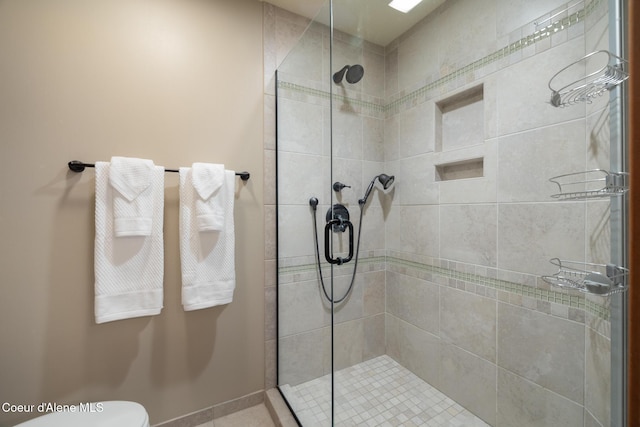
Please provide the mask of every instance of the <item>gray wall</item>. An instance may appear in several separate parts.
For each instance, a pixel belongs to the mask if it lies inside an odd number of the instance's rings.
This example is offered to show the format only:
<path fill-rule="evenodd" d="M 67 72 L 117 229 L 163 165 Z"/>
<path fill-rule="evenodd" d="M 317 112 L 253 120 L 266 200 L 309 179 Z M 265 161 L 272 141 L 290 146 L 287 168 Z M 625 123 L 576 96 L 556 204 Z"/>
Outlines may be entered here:
<path fill-rule="evenodd" d="M 115 1 L 0 1 L 0 211 L 0 268 L 3 289 L 0 301 L 0 401 L 14 403 L 56 402 L 62 404 L 102 400 L 135 400 L 146 406 L 153 424 L 249 396 L 260 396 L 264 387 L 263 289 L 262 4 L 254 1 Z M 224 163 L 231 169 L 251 171 L 251 180 L 245 185 L 238 179 L 235 206 L 237 289 L 231 305 L 184 313 L 181 305 L 178 224 L 178 174 L 165 175 L 165 223 L 164 308 L 160 315 L 95 325 L 93 310 L 93 257 L 95 177 L 93 168 L 76 175 L 65 166 L 69 160 L 106 161 L 115 155 L 147 158 L 172 169 L 199 161 Z M 35 414 L 0 413 L 0 425 L 12 425 Z"/>

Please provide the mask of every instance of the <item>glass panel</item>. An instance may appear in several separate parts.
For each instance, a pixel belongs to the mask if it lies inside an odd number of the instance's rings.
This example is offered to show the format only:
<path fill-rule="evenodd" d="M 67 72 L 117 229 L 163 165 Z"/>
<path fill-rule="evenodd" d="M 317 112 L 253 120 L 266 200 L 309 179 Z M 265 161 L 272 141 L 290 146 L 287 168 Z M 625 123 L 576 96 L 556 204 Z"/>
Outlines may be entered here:
<path fill-rule="evenodd" d="M 318 425 L 330 425 L 331 391 L 330 373 L 331 365 L 331 308 L 323 299 L 316 262 L 316 244 L 314 224 L 318 227 L 318 245 L 323 254 L 324 214 L 331 204 L 330 175 L 330 122 L 327 78 L 329 57 L 328 28 L 318 20 L 327 21 L 330 10 L 328 2 L 313 22 L 278 9 L 276 19 L 276 34 L 284 35 L 284 41 L 298 40 L 277 70 L 277 204 L 278 238 L 278 386 L 303 425 L 311 425 L 308 418 L 319 410 L 315 405 L 307 405 L 310 393 L 326 415 Z M 331 281 L 330 272 L 325 268 L 325 284 L 330 292 Z M 313 197 L 319 202 L 314 211 L 311 201 Z M 302 388 L 311 383 L 312 387 Z"/>
<path fill-rule="evenodd" d="M 335 268 L 334 341 L 334 397 L 335 425 L 365 425 L 372 420 L 362 417 L 383 403 L 373 401 L 381 390 L 375 372 L 390 374 L 383 362 L 389 360 L 385 355 L 385 217 L 390 214 L 396 187 L 386 177 L 391 175 L 385 168 L 384 146 L 385 130 L 384 93 L 385 63 L 385 48 L 364 39 L 357 33 L 348 33 L 339 28 L 347 23 L 358 26 L 358 22 L 365 22 L 372 2 L 356 2 L 334 1 L 334 23 L 339 27 L 332 30 L 332 151 L 334 180 L 349 186 L 335 193 L 336 202 L 348 208 L 354 229 L 354 255 L 350 262 Z M 342 252 L 346 250 L 344 235 L 340 241 Z M 389 186 L 385 191 L 382 180 Z"/>
<path fill-rule="evenodd" d="M 592 196 L 592 182 L 580 183 L 574 191 L 591 197 L 566 197 L 550 178 L 598 169 L 623 177 L 624 169 L 618 90 L 604 91 L 585 102 L 572 94 L 570 105 L 560 107 L 548 83 L 567 66 L 576 64 L 558 76 L 563 86 L 579 81 L 601 66 L 588 53 L 606 49 L 617 55 L 615 22 L 621 21 L 607 0 L 547 0 L 538 2 L 498 0 L 424 2 L 407 15 L 370 1 L 333 0 L 333 27 L 328 13 L 311 27 L 324 35 L 318 81 L 296 76 L 286 89 L 297 104 L 284 111 L 280 106 L 283 84 L 279 82 L 279 144 L 283 128 L 317 150 L 319 146 L 306 140 L 311 125 L 292 119 L 309 105 L 317 106 L 315 124 L 323 130 L 322 151 L 315 154 L 313 167 L 296 157 L 300 174 L 293 180 L 279 172 L 279 197 L 293 186 L 311 189 L 303 196 L 319 195 L 317 219 L 305 200 L 278 205 L 291 211 L 279 214 L 279 237 L 289 234 L 291 253 L 280 250 L 279 292 L 292 282 L 297 293 L 305 284 L 308 293 L 279 298 L 280 305 L 295 306 L 304 300 L 303 319 L 280 312 L 280 370 L 308 370 L 322 351 L 323 366 L 295 383 L 279 382 L 303 425 L 522 425 L 551 426 L 618 425 L 623 407 L 617 404 L 621 391 L 623 345 L 620 341 L 625 320 L 621 293 L 606 297 L 578 291 L 571 286 L 593 291 L 624 285 L 624 194 Z M 329 230 L 331 257 L 349 257 L 349 239 L 344 210 L 354 228 L 353 259 L 329 266 L 322 251 L 327 210 L 347 231 Z M 332 308 L 320 285 L 313 244 L 313 221 L 317 221 L 322 266 L 328 279 L 326 292 L 336 300 Z M 316 340 L 287 346 L 286 340 L 308 332 L 281 333 L 302 326 L 317 317 Z M 305 362 L 285 360 L 281 352 L 288 348 L 307 352 Z M 604 71 L 604 78 L 618 77 L 617 63 L 612 71 Z M 404 20 L 409 22 L 397 33 L 386 33 Z M 288 154 L 278 149 L 279 168 Z M 311 44 L 303 39 L 295 48 Z"/>

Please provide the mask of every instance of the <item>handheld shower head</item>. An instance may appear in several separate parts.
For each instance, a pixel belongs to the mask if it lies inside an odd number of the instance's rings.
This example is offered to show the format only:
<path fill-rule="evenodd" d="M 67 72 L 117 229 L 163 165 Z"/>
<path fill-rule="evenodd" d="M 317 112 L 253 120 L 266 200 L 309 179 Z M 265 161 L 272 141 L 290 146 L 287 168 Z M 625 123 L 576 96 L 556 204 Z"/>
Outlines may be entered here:
<path fill-rule="evenodd" d="M 379 174 L 378 179 L 383 186 L 384 190 L 387 190 L 393 183 L 395 179 L 395 177 L 384 174 Z"/>
<path fill-rule="evenodd" d="M 395 176 L 391 175 L 387 175 L 383 173 L 373 178 L 368 187 L 363 198 L 358 201 L 359 204 L 362 208 L 366 203 L 375 183 L 376 179 L 382 184 L 384 190 L 388 190 L 391 186 L 395 180 Z"/>

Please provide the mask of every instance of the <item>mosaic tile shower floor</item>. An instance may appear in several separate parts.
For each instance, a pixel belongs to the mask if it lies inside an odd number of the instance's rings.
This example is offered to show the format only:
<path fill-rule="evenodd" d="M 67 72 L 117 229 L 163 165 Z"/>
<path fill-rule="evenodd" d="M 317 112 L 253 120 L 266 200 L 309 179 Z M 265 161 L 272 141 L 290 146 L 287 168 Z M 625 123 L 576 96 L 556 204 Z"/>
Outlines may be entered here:
<path fill-rule="evenodd" d="M 335 425 L 344 427 L 361 426 L 376 426 L 487 427 L 488 425 L 448 397 L 400 365 L 388 356 L 384 355 L 336 372 L 336 398 Z M 330 386 L 330 374 L 322 377 L 293 387 L 286 385 L 280 387 L 304 427 L 331 426 Z"/>

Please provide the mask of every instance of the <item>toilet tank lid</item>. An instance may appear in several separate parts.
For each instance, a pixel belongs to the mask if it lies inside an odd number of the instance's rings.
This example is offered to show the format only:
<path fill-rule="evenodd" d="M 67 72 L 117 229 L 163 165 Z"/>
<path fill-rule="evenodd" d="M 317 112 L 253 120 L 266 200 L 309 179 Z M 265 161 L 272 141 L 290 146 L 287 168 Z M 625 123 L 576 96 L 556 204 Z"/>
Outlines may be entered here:
<path fill-rule="evenodd" d="M 122 427 L 148 427 L 148 415 L 143 406 L 135 402 L 123 401 L 107 401 L 103 402 L 94 402 L 90 404 L 76 405 L 76 412 L 69 411 L 53 412 L 47 414 L 17 425 L 14 427 L 74 427 L 78 426 L 107 427 L 117 426 Z"/>

